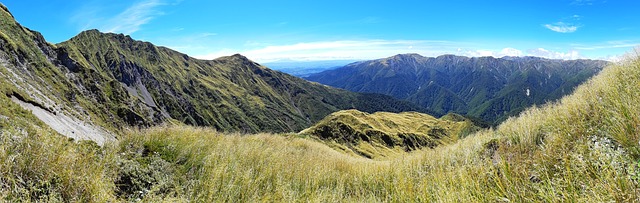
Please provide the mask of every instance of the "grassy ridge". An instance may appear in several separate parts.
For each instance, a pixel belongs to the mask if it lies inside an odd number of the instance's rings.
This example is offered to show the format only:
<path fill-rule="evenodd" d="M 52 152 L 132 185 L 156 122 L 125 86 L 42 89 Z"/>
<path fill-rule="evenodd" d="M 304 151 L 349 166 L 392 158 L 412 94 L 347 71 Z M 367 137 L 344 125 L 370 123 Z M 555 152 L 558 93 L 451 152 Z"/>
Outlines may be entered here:
<path fill-rule="evenodd" d="M 640 95 L 640 61 L 635 57 L 621 64 L 607 68 L 599 75 L 577 89 L 575 93 L 553 104 L 531 108 L 519 117 L 510 119 L 496 129 L 479 132 L 453 144 L 422 150 L 386 161 L 377 161 L 354 157 L 339 153 L 320 143 L 293 135 L 272 135 L 266 134 L 247 136 L 221 134 L 207 129 L 179 126 L 159 128 L 142 131 L 132 131 L 117 144 L 100 148 L 85 144 L 76 144 L 47 132 L 46 128 L 24 128 L 15 123 L 21 119 L 1 119 L 3 144 L 0 149 L 0 195 L 5 200 L 46 200 L 89 201 L 132 200 L 139 198 L 150 201 L 311 201 L 398 202 L 419 201 L 466 202 L 574 202 L 631 202 L 640 200 L 639 184 L 640 171 L 638 167 L 640 124 L 640 104 L 636 102 Z"/>
<path fill-rule="evenodd" d="M 335 149 L 351 154 L 372 158 L 387 157 L 393 155 L 399 155 L 422 148 L 428 147 L 432 148 L 439 145 L 452 143 L 465 136 L 480 129 L 469 120 L 459 115 L 451 114 L 439 119 L 429 115 L 415 112 L 392 113 L 388 112 L 378 112 L 370 114 L 356 110 L 345 110 L 331 114 L 310 128 L 304 130 L 299 134 L 311 136 Z"/>
<path fill-rule="evenodd" d="M 355 108 L 365 111 L 401 111 L 405 110 L 422 111 L 422 109 L 408 102 L 399 101 L 387 96 L 368 94 L 358 94 L 313 83 L 270 69 L 254 62 L 239 54 L 210 60 L 198 60 L 173 50 L 137 40 L 121 34 L 102 33 L 96 30 L 88 30 L 67 41 L 56 45 L 60 61 L 72 76 L 64 79 L 72 79 L 77 89 L 89 89 L 78 94 L 88 98 L 84 104 L 101 120 L 107 121 L 106 126 L 154 126 L 172 119 L 190 125 L 212 127 L 221 131 L 250 133 L 263 132 L 296 132 L 308 127 L 325 116 L 338 110 Z"/>

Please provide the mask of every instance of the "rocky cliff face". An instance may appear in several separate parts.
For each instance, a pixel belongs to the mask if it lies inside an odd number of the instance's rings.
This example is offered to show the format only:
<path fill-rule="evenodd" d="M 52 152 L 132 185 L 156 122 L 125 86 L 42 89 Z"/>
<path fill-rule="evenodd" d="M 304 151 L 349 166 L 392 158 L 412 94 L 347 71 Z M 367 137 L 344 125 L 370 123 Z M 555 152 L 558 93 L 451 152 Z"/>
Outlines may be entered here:
<path fill-rule="evenodd" d="M 382 95 L 358 94 L 313 83 L 279 72 L 271 70 L 240 55 L 219 58 L 214 60 L 198 60 L 178 52 L 146 42 L 138 41 L 124 35 L 102 33 L 96 30 L 85 31 L 65 42 L 54 45 L 46 42 L 40 34 L 19 25 L 5 7 L 0 12 L 0 77 L 4 94 L 56 115 L 64 115 L 83 125 L 90 125 L 103 132 L 116 132 L 132 126 L 144 127 L 167 123 L 180 123 L 202 126 L 210 126 L 223 131 L 250 132 L 292 132 L 302 130 L 327 115 L 338 110 L 355 108 L 370 112 L 377 111 L 425 111 L 415 105 Z M 68 130 L 62 133 L 71 136 L 76 131 Z"/>
<path fill-rule="evenodd" d="M 500 58 L 486 57 L 472 58 L 460 56 L 446 55 L 435 57 L 424 57 L 417 54 L 403 54 L 383 59 L 353 63 L 338 69 L 327 71 L 310 76 L 309 80 L 353 91 L 379 93 L 410 101 L 440 114 L 451 112 L 462 113 L 496 123 L 511 115 L 516 114 L 526 107 L 556 99 L 572 92 L 573 88 L 601 70 L 609 62 L 594 60 L 555 60 L 533 57 L 510 57 Z"/>

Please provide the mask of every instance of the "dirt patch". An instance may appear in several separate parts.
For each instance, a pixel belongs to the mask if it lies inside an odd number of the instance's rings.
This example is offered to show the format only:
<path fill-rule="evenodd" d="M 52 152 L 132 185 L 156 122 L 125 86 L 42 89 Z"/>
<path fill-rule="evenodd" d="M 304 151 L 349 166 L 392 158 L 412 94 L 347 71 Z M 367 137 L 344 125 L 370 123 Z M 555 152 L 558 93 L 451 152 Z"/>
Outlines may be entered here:
<path fill-rule="evenodd" d="M 55 113 L 48 109 L 43 109 L 40 104 L 37 106 L 22 100 L 14 96 L 11 96 L 11 100 L 26 109 L 31 111 L 34 115 L 60 134 L 78 140 L 91 140 L 102 146 L 107 141 L 116 139 L 113 135 L 100 127 L 88 122 L 82 121 L 68 116 L 61 112 L 57 112 Z"/>

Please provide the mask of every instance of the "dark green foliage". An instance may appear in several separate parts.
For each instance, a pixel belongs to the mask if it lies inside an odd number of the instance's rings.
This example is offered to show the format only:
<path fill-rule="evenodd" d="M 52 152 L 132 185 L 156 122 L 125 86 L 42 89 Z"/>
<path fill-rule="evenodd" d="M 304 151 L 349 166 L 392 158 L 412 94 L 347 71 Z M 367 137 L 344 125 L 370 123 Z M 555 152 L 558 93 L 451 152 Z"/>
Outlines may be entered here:
<path fill-rule="evenodd" d="M 168 195 L 175 194 L 180 185 L 176 185 L 180 180 L 181 177 L 175 175 L 176 171 L 175 163 L 171 160 L 167 160 L 166 153 L 160 153 L 156 151 L 161 149 L 151 149 L 146 145 L 140 149 L 135 149 L 132 145 L 124 147 L 123 152 L 116 158 L 117 172 L 114 182 L 115 186 L 115 193 L 121 198 L 130 200 L 140 199 L 150 193 L 157 195 Z"/>
<path fill-rule="evenodd" d="M 460 113 L 479 118 L 494 124 L 501 122 L 509 116 L 516 115 L 527 107 L 557 99 L 572 92 L 574 87 L 585 81 L 599 71 L 609 63 L 604 61 L 588 60 L 554 60 L 532 57 L 510 57 L 498 58 L 488 57 L 472 58 L 450 55 L 446 55 L 435 58 L 424 57 L 416 54 L 406 54 L 378 60 L 359 62 L 350 64 L 341 68 L 311 75 L 307 79 L 328 85 L 358 92 L 367 92 L 384 94 L 415 103 L 435 113 L 434 115 L 441 115 L 451 112 Z"/>

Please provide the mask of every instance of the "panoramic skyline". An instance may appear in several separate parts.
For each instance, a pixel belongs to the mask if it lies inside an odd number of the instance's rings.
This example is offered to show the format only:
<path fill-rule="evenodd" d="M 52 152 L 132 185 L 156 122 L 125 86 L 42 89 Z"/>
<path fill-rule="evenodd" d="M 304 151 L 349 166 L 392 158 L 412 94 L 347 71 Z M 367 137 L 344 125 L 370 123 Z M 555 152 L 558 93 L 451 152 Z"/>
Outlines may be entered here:
<path fill-rule="evenodd" d="M 468 56 L 536 56 L 561 59 L 572 59 L 583 58 L 612 60 L 630 51 L 640 43 L 640 16 L 634 11 L 640 4 L 636 1 L 589 0 L 506 1 L 502 0 L 484 2 L 450 1 L 320 1 L 222 1 L 168 0 L 106 1 L 89 0 L 85 1 L 2 1 L 22 25 L 42 33 L 47 40 L 53 43 L 62 42 L 87 29 L 98 29 L 103 32 L 123 33 L 137 39 L 168 47 L 197 58 L 208 59 L 239 53 L 261 63 L 279 60 L 299 60 L 376 59 L 404 53 L 416 53 L 426 56 L 449 54 Z"/>

